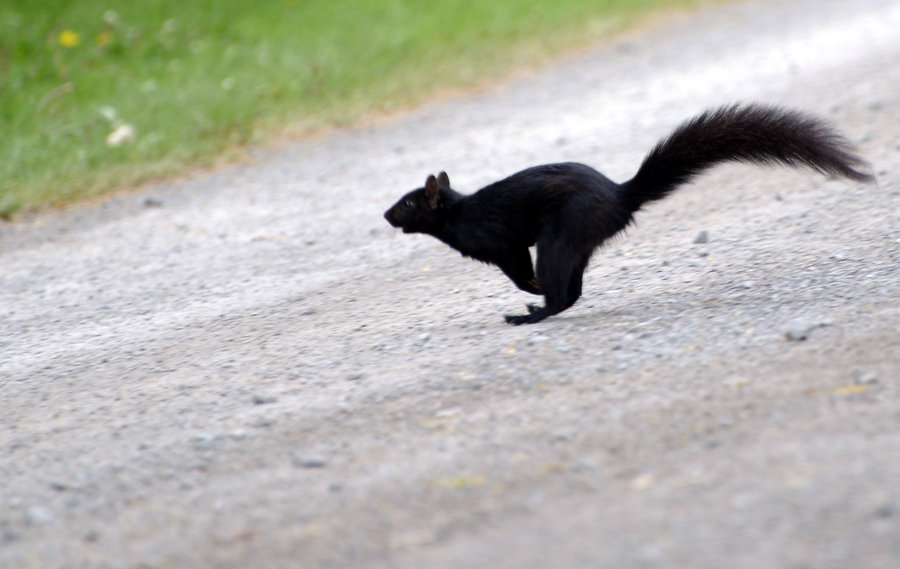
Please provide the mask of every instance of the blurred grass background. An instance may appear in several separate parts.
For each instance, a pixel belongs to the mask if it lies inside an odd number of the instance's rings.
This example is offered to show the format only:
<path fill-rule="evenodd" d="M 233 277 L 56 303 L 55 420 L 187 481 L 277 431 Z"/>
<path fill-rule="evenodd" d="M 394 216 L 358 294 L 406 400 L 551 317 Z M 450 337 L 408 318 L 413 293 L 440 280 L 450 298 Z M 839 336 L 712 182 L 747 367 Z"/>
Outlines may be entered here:
<path fill-rule="evenodd" d="M 0 217 L 10 217 L 19 210 L 66 203 L 214 161 L 281 132 L 303 133 L 328 125 L 350 125 L 361 117 L 405 108 L 442 89 L 469 86 L 520 67 L 546 61 L 550 56 L 625 29 L 642 17 L 663 10 L 696 6 L 705 0 L 307 0 L 161 0 L 130 2 L 91 0 L 0 0 Z"/>

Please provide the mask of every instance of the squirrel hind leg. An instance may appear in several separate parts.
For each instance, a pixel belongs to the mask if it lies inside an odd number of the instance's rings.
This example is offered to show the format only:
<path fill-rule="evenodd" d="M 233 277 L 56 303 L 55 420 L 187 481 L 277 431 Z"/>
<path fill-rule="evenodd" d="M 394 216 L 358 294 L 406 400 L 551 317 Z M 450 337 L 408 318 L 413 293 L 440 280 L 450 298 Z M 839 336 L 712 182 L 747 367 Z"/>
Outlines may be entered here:
<path fill-rule="evenodd" d="M 552 270 L 553 262 L 545 256 L 542 263 L 539 257 L 539 272 L 546 281 L 544 292 L 546 301 L 544 307 L 533 304 L 527 305 L 528 314 L 522 315 L 508 315 L 504 318 L 508 324 L 518 325 L 535 323 L 569 308 L 578 300 L 582 291 L 583 273 L 587 265 L 590 255 L 586 254 L 578 257 L 574 263 L 566 262 Z M 553 279 L 543 277 L 553 275 Z"/>
<path fill-rule="evenodd" d="M 541 306 L 534 304 L 527 305 L 528 313 L 523 315 L 509 315 L 505 316 L 505 321 L 510 324 L 514 325 L 531 324 L 536 323 L 548 317 L 561 312 L 573 304 L 575 299 L 569 300 L 566 295 L 566 289 L 556 278 L 551 283 L 544 284 L 543 288 L 545 297 L 545 305 Z"/>

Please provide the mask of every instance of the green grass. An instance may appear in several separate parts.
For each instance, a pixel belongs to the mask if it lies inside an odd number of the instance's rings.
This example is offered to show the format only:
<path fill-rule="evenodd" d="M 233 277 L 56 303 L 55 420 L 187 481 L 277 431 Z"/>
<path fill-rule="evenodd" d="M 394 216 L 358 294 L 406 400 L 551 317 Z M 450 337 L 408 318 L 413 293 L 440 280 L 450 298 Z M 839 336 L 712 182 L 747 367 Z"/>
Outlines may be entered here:
<path fill-rule="evenodd" d="M 471 85 L 619 30 L 651 11 L 693 5 L 704 0 L 258 0 L 153 0 L 130 2 L 90 0 L 0 0 L 0 216 L 8 217 L 19 210 L 66 203 L 198 165 L 207 165 L 249 143 L 258 143 L 279 132 L 301 133 L 329 125 L 348 125 L 367 115 L 388 112 L 414 104 L 435 91 Z M 106 144 L 109 133 L 122 124 L 133 126 L 135 141 L 115 147 Z"/>

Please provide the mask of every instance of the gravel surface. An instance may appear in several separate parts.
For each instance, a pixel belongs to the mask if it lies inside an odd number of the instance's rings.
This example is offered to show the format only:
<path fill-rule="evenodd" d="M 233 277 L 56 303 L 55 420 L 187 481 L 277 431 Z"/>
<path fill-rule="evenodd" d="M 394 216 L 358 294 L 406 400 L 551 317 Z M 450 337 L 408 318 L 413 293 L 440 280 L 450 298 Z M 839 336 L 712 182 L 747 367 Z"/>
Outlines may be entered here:
<path fill-rule="evenodd" d="M 625 567 L 893 569 L 900 566 L 900 4 L 895 0 L 760 0 L 678 16 L 477 93 L 437 103 L 375 126 L 255 151 L 249 163 L 143 188 L 96 205 L 28 216 L 0 226 L 0 568 L 220 568 L 590 568 Z M 397 234 L 380 216 L 396 198 L 442 168 L 466 192 L 537 162 L 585 161 L 618 181 L 631 176 L 648 148 L 678 123 L 706 107 L 740 100 L 784 104 L 828 117 L 872 163 L 879 183 L 868 187 L 800 171 L 726 165 L 639 214 L 637 226 L 596 254 L 585 277 L 585 295 L 571 310 L 533 326 L 508 327 L 501 314 L 519 312 L 532 297 L 515 289 L 498 270 L 463 258 L 432 238 Z"/>

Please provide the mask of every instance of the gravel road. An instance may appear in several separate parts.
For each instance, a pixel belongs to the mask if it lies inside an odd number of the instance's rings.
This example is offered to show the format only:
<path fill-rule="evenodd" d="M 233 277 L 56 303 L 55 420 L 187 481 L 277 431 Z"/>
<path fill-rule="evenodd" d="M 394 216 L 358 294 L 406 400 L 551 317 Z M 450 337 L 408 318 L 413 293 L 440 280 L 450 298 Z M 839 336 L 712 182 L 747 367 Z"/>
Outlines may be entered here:
<path fill-rule="evenodd" d="M 0 227 L 0 568 L 598 568 L 895 569 L 900 566 L 900 33 L 900 4 L 894 0 L 759 0 L 677 16 L 476 93 L 444 100 L 374 126 L 255 150 L 247 163 L 152 186 L 78 209 L 29 215 Z M 585 295 L 571 310 L 533 326 L 509 327 L 501 319 L 531 301 L 494 268 L 467 260 L 432 238 L 398 234 L 380 216 L 397 197 L 443 168 L 464 192 L 538 162 L 585 161 L 620 182 L 631 176 L 648 148 L 681 121 L 708 106 L 750 100 L 797 107 L 829 118 L 872 163 L 879 183 L 868 186 L 823 178 L 807 171 L 724 166 L 639 214 L 638 224 L 595 256 L 585 277 Z"/>

